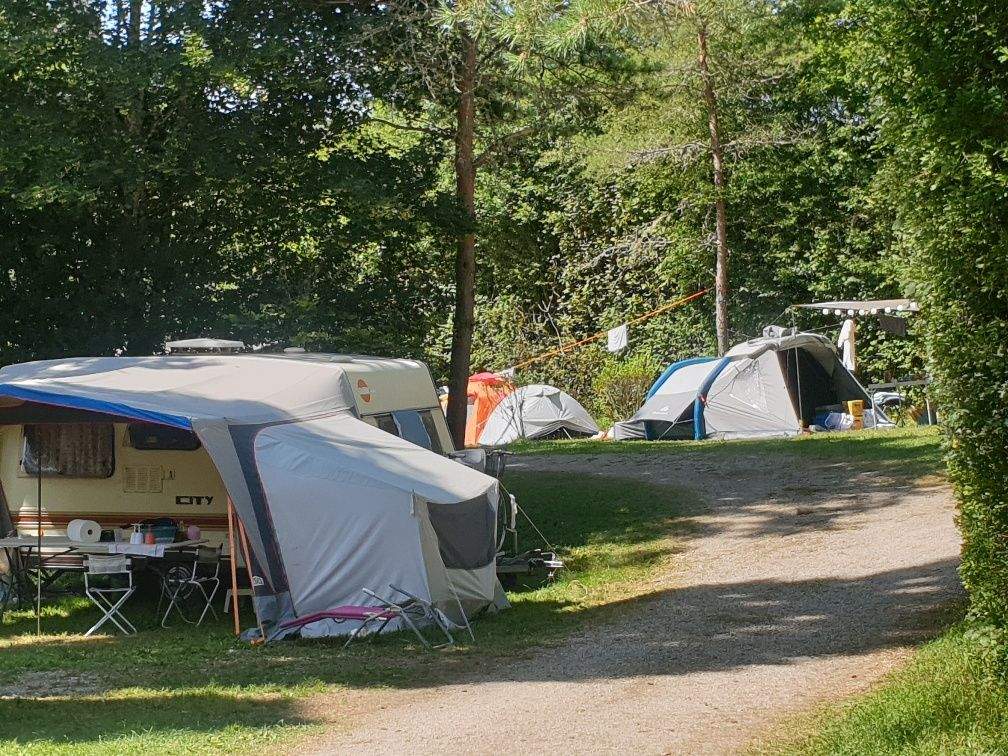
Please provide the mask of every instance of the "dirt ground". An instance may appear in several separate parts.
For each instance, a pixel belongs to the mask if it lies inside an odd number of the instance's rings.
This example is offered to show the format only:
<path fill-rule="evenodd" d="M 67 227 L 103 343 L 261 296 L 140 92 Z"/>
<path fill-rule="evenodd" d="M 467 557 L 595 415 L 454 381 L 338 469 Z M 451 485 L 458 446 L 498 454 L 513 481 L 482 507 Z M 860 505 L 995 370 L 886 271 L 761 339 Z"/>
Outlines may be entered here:
<path fill-rule="evenodd" d="M 316 746 L 318 752 L 417 753 L 575 752 L 580 753 L 730 753 L 742 750 L 778 719 L 868 687 L 904 658 L 912 645 L 932 635 L 963 594 L 956 573 L 959 545 L 950 490 L 940 480 L 911 482 L 833 462 L 789 462 L 752 456 L 644 454 L 519 458 L 514 467 L 652 480 L 694 490 L 699 501 L 688 515 L 695 529 L 674 569 L 659 578 L 652 599 L 629 604 L 619 620 L 593 628 L 563 644 L 436 688 L 385 694 L 348 729 L 334 733 Z"/>

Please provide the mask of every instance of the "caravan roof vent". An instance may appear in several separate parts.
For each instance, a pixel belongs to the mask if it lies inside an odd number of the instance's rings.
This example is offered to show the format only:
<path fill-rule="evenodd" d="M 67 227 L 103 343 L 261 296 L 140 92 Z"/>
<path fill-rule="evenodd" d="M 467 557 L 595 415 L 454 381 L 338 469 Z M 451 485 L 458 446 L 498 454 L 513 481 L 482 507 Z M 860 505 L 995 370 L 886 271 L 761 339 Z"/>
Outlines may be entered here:
<path fill-rule="evenodd" d="M 166 347 L 169 353 L 208 354 L 237 353 L 245 350 L 245 345 L 242 341 L 207 338 L 188 339 L 166 342 Z"/>

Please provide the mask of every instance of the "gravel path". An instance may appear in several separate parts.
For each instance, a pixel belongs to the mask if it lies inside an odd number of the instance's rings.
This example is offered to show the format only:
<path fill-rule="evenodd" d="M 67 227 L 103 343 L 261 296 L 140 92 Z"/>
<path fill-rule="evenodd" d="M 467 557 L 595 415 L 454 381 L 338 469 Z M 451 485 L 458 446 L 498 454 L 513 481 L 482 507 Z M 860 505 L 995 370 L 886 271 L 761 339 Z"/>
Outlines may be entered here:
<path fill-rule="evenodd" d="M 699 502 L 689 516 L 696 529 L 674 571 L 660 577 L 652 600 L 630 603 L 620 620 L 596 627 L 564 644 L 441 687 L 385 694 L 381 707 L 355 717 L 352 728 L 332 735 L 319 752 L 472 754 L 501 752 L 652 753 L 723 753 L 739 751 L 779 717 L 864 689 L 899 662 L 911 645 L 933 634 L 946 610 L 962 597 L 956 570 L 959 548 L 951 494 L 939 480 L 911 483 L 863 469 L 855 474 L 844 464 L 702 454 L 670 456 L 649 454 L 519 458 L 515 467 L 646 479 L 695 490 Z"/>

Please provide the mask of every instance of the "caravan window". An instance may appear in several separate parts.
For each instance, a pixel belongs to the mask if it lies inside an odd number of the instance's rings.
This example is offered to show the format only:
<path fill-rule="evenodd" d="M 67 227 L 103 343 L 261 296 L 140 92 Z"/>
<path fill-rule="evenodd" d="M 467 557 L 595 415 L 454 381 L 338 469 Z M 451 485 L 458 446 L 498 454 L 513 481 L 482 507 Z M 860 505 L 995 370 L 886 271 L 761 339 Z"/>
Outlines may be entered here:
<path fill-rule="evenodd" d="M 373 418 L 375 423 L 380 430 L 398 436 L 400 435 L 396 424 L 391 414 L 389 413 L 374 415 Z"/>
<path fill-rule="evenodd" d="M 110 423 L 69 423 L 63 424 L 24 425 L 24 450 L 22 464 L 25 473 L 37 475 L 40 467 L 43 475 L 84 478 L 110 478 L 114 471 L 114 426 Z"/>
<path fill-rule="evenodd" d="M 138 450 L 160 450 L 193 451 L 201 448 L 201 442 L 194 432 L 184 429 L 150 423 L 133 423 L 128 426 L 128 433 L 131 446 Z"/>
<path fill-rule="evenodd" d="M 370 417 L 379 429 L 440 454 L 443 450 L 430 410 L 419 411 L 415 410 L 402 410 L 393 412 L 374 415 Z"/>
<path fill-rule="evenodd" d="M 419 413 L 422 422 L 428 434 L 430 444 L 429 448 L 433 451 L 439 454 L 443 454 L 443 448 L 441 444 L 439 435 L 435 424 L 432 410 L 427 410 Z"/>

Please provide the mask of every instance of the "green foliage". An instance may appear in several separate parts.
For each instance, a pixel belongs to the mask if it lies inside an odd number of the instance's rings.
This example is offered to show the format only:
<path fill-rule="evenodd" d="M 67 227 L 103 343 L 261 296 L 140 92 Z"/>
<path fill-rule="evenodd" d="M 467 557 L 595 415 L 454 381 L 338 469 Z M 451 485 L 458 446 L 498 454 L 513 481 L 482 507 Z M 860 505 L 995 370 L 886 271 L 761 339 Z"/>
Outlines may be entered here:
<path fill-rule="evenodd" d="M 389 80 L 373 66 L 359 30 L 369 11 L 253 2 L 209 4 L 192 0 L 130 4 L 117 16 L 103 2 L 47 3 L 40 0 L 12 0 L 0 10 L 0 342 L 0 362 L 70 354 L 151 353 L 168 337 L 229 332 L 255 343 L 278 341 L 357 351 L 379 348 L 419 354 L 432 314 L 439 316 L 444 302 L 443 250 L 431 242 L 451 220 L 453 211 L 436 187 L 440 146 L 426 140 L 394 151 L 376 136 L 361 136 L 362 105 Z M 135 27 L 127 17 L 130 6 L 145 14 Z"/>
<path fill-rule="evenodd" d="M 627 359 L 610 358 L 597 373 L 592 384 L 593 407 L 598 422 L 605 426 L 630 416 L 639 408 L 643 397 L 653 383 L 661 368 L 660 364 L 645 354 L 640 353 Z"/>
<path fill-rule="evenodd" d="M 948 469 L 958 495 L 964 540 L 962 576 L 971 597 L 971 612 L 976 618 L 1003 626 L 1008 622 L 1008 426 L 1008 166 L 1003 158 L 1008 145 L 1008 66 L 1002 44 L 1008 36 L 1008 16 L 1002 8 L 983 2 L 949 3 L 938 0 L 853 3 L 848 10 L 849 45 L 865 59 L 876 63 L 858 72 L 878 106 L 873 116 L 888 156 L 876 188 L 894 201 L 898 242 L 909 263 L 916 294 L 924 309 L 923 334 L 949 437 Z"/>

